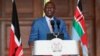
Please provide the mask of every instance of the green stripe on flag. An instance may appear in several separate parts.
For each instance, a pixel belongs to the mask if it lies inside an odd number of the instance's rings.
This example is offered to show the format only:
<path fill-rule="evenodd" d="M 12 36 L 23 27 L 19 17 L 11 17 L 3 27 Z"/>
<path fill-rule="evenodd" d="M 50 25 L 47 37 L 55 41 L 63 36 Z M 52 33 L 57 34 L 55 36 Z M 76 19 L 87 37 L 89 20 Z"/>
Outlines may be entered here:
<path fill-rule="evenodd" d="M 75 18 L 73 21 L 73 26 L 76 30 L 79 36 L 81 37 L 83 34 L 82 28 L 81 27 L 78 22 L 76 22 Z"/>

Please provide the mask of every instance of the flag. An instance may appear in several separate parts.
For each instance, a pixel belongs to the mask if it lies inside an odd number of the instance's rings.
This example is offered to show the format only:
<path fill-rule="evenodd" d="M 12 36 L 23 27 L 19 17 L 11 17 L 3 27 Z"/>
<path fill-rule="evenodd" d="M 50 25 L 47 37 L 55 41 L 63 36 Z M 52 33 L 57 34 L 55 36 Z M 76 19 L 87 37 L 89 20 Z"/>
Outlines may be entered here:
<path fill-rule="evenodd" d="M 50 1 L 51 0 L 44 0 L 44 7 L 46 3 Z M 44 10 L 43 12 L 43 16 L 45 16 Z"/>
<path fill-rule="evenodd" d="M 73 21 L 72 25 L 73 23 L 72 28 L 72 39 L 80 41 L 81 43 L 82 48 L 83 56 L 88 56 L 88 48 L 87 50 L 88 46 L 87 43 L 88 45 L 87 39 L 87 35 L 86 30 L 85 21 L 84 17 L 82 13 L 82 7 L 81 0 L 78 0 L 77 3 L 77 5 L 74 12 L 74 17 Z"/>
<path fill-rule="evenodd" d="M 12 0 L 12 7 L 13 5 L 12 12 L 12 20 L 10 32 L 10 37 L 9 50 L 9 56 L 23 56 L 23 52 L 21 40 L 20 36 L 20 32 L 18 19 L 16 7 L 15 0 Z"/>

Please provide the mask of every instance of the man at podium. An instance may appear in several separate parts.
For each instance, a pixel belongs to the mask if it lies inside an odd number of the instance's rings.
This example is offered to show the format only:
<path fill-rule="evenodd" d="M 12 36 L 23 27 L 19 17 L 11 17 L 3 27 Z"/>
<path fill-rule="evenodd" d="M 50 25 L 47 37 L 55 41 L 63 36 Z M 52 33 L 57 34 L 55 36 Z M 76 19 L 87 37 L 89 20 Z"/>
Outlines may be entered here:
<path fill-rule="evenodd" d="M 54 16 L 56 8 L 54 3 L 52 2 L 47 2 L 44 7 L 45 16 L 44 16 L 40 18 L 38 18 L 33 22 L 30 35 L 29 40 L 29 46 L 31 47 L 32 46 L 34 41 L 37 40 L 47 40 L 48 38 L 48 34 L 50 33 L 63 33 L 61 34 L 65 37 L 62 39 L 67 40 L 71 39 L 70 38 L 67 31 L 66 30 L 66 25 L 64 21 L 60 18 L 58 18 Z M 51 35 L 52 35 L 53 34 L 51 34 Z"/>

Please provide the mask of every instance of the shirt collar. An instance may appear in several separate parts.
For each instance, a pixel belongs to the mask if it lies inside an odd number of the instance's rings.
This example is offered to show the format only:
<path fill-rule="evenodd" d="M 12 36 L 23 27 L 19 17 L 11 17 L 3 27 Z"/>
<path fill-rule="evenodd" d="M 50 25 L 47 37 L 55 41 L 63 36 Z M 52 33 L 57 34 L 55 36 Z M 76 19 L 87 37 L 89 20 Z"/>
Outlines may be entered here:
<path fill-rule="evenodd" d="M 54 20 L 54 17 L 50 18 L 46 16 L 45 15 L 46 20 Z"/>

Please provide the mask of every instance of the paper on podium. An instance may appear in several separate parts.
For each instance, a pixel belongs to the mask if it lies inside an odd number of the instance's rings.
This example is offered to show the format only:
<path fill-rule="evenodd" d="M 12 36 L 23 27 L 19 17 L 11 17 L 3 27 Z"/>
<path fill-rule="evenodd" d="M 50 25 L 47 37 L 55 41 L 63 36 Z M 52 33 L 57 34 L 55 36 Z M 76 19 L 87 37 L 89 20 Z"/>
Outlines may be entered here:
<path fill-rule="evenodd" d="M 59 40 L 38 40 L 34 42 L 34 44 L 33 53 L 31 54 L 36 55 L 55 55 L 53 54 L 58 53 L 62 55 L 75 55 L 79 54 L 78 47 L 78 42 L 74 40 L 61 40 L 57 39 Z"/>

